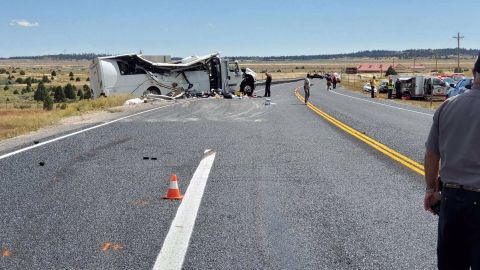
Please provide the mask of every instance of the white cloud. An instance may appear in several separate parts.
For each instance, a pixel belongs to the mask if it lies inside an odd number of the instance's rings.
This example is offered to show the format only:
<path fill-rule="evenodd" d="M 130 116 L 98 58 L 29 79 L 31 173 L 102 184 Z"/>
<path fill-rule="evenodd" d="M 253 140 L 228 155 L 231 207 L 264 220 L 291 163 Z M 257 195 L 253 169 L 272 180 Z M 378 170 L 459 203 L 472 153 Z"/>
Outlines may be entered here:
<path fill-rule="evenodd" d="M 12 20 L 10 23 L 11 26 L 28 27 L 38 27 L 39 25 L 39 23 L 37 22 L 30 22 L 26 20 L 22 19 L 18 19 L 20 20 Z"/>

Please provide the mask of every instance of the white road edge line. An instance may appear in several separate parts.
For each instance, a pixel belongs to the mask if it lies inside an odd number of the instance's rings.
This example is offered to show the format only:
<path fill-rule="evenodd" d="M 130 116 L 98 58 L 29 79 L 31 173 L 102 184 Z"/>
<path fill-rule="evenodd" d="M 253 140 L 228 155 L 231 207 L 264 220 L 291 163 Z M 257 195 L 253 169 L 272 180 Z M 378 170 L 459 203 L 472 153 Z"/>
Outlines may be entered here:
<path fill-rule="evenodd" d="M 362 101 L 379 105 L 396 109 L 410 112 L 428 116 L 432 117 L 434 115 L 432 114 L 426 113 L 413 110 L 406 109 L 399 107 L 394 106 L 381 103 L 368 100 L 361 98 L 348 95 L 344 94 L 331 90 L 332 93 L 339 95 L 352 98 L 353 99 L 361 100 Z"/>
<path fill-rule="evenodd" d="M 123 117 L 107 122 L 91 127 L 84 129 L 68 134 L 52 139 L 30 146 L 11 152 L 0 156 L 0 160 L 1 160 L 19 153 L 27 151 L 47 144 L 60 140 L 88 131 L 108 125 L 122 120 L 149 112 L 157 110 L 177 104 L 182 104 L 180 103 L 173 103 L 167 105 L 151 109 Z"/>
<path fill-rule="evenodd" d="M 215 158 L 216 152 L 207 149 L 191 180 L 183 199 L 172 222 L 160 252 L 153 267 L 153 270 L 182 269 L 183 264 L 195 223 L 198 211 L 209 175 L 212 166 Z"/>

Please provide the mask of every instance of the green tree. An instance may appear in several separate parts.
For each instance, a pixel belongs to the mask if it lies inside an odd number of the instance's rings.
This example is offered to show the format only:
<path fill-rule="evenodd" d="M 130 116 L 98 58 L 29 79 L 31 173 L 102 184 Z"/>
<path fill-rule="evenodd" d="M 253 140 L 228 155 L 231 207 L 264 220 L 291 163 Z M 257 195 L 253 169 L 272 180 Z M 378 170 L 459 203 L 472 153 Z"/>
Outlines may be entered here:
<path fill-rule="evenodd" d="M 77 93 L 77 97 L 78 95 L 79 99 L 83 99 L 84 98 L 84 94 L 82 90 L 83 89 L 78 89 Z"/>
<path fill-rule="evenodd" d="M 18 95 L 19 93 L 19 92 L 16 88 L 13 92 L 13 94 Z"/>
<path fill-rule="evenodd" d="M 73 81 L 74 79 L 74 77 L 70 77 L 70 79 L 68 80 Z"/>
<path fill-rule="evenodd" d="M 75 80 L 78 82 L 81 81 L 81 80 L 78 76 Z"/>
<path fill-rule="evenodd" d="M 83 94 L 84 92 L 83 98 L 86 99 L 90 99 L 92 98 L 91 91 L 91 90 L 87 84 L 86 84 L 84 85 L 83 86 Z"/>
<path fill-rule="evenodd" d="M 51 82 L 48 77 L 49 76 L 43 75 L 42 80 L 42 82 L 46 83 L 50 83 Z"/>
<path fill-rule="evenodd" d="M 27 93 L 34 91 L 33 90 L 31 86 L 29 85 L 27 85 L 25 89 Z"/>
<path fill-rule="evenodd" d="M 0 68 L 0 74 L 5 74 L 7 71 L 5 68 Z"/>
<path fill-rule="evenodd" d="M 56 73 L 54 69 L 51 73 L 52 78 L 53 77 L 58 75 Z"/>
<path fill-rule="evenodd" d="M 398 75 L 398 74 L 392 66 L 391 66 L 387 69 L 386 74 L 386 76 L 394 75 Z"/>
<path fill-rule="evenodd" d="M 43 103 L 43 109 L 46 110 L 52 110 L 53 108 L 54 103 L 51 97 L 49 96 L 51 95 L 47 95 L 44 100 Z"/>
<path fill-rule="evenodd" d="M 65 93 L 66 98 L 74 100 L 75 98 L 76 100 L 76 95 L 74 91 L 74 88 L 69 82 L 65 87 L 64 91 Z"/>
<path fill-rule="evenodd" d="M 61 86 L 57 86 L 55 89 L 54 94 L 54 101 L 57 102 L 61 102 L 65 101 L 65 94 L 64 90 Z"/>
<path fill-rule="evenodd" d="M 70 77 L 73 77 L 74 75 L 73 71 L 72 73 L 71 71 L 69 74 Z"/>
<path fill-rule="evenodd" d="M 91 78 L 87 77 L 86 81 L 90 81 L 90 79 Z"/>
<path fill-rule="evenodd" d="M 4 89 L 4 91 L 10 90 L 9 89 L 8 85 L 5 85 L 3 89 Z"/>
<path fill-rule="evenodd" d="M 44 101 L 47 96 L 49 96 L 46 88 L 42 82 L 40 82 L 34 94 L 34 100 L 39 101 Z"/>
<path fill-rule="evenodd" d="M 27 77 L 24 81 L 24 83 L 28 84 L 26 85 L 31 85 L 32 81 L 32 78 L 31 77 Z"/>
<path fill-rule="evenodd" d="M 19 84 L 23 84 L 23 82 L 24 82 L 22 78 L 17 78 L 15 82 Z"/>
<path fill-rule="evenodd" d="M 24 70 L 20 70 L 19 74 L 23 76 L 26 74 Z"/>

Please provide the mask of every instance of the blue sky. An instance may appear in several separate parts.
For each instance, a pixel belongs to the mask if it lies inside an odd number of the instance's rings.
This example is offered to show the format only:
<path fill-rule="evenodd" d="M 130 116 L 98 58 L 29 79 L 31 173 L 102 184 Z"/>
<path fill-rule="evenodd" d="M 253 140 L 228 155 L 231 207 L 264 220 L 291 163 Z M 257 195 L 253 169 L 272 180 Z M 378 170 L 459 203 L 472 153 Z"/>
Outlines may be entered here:
<path fill-rule="evenodd" d="M 219 51 L 228 56 L 325 54 L 351 52 L 362 50 L 383 49 L 400 50 L 414 48 L 456 48 L 456 40 L 452 38 L 459 30 L 464 37 L 461 46 L 467 48 L 480 48 L 480 24 L 474 21 L 480 11 L 480 0 L 451 1 L 435 0 L 400 1 L 392 0 L 371 0 L 367 1 L 333 0 L 276 1 L 272 0 L 257 1 L 177 0 L 164 1 L 86 0 L 79 1 L 47 0 L 13 0 L 2 3 L 2 15 L 0 19 L 0 57 L 49 54 L 94 52 L 115 54 L 137 52 L 142 49 L 144 54 L 167 54 L 175 56 L 199 55 Z"/>

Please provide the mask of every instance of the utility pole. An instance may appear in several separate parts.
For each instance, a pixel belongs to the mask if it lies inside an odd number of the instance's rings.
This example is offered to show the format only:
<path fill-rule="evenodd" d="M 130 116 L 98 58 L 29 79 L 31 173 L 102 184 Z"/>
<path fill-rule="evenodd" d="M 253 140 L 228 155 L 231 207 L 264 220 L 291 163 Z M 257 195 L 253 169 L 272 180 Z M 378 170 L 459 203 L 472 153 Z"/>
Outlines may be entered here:
<path fill-rule="evenodd" d="M 455 38 L 455 36 L 452 38 L 457 39 L 457 72 L 461 71 L 460 70 L 460 40 L 464 38 L 464 36 L 460 36 L 460 34 L 461 33 L 457 32 L 457 36 Z"/>
<path fill-rule="evenodd" d="M 414 57 L 413 61 L 414 59 L 413 66 L 413 71 L 415 75 L 416 71 L 416 59 L 415 57 Z"/>

